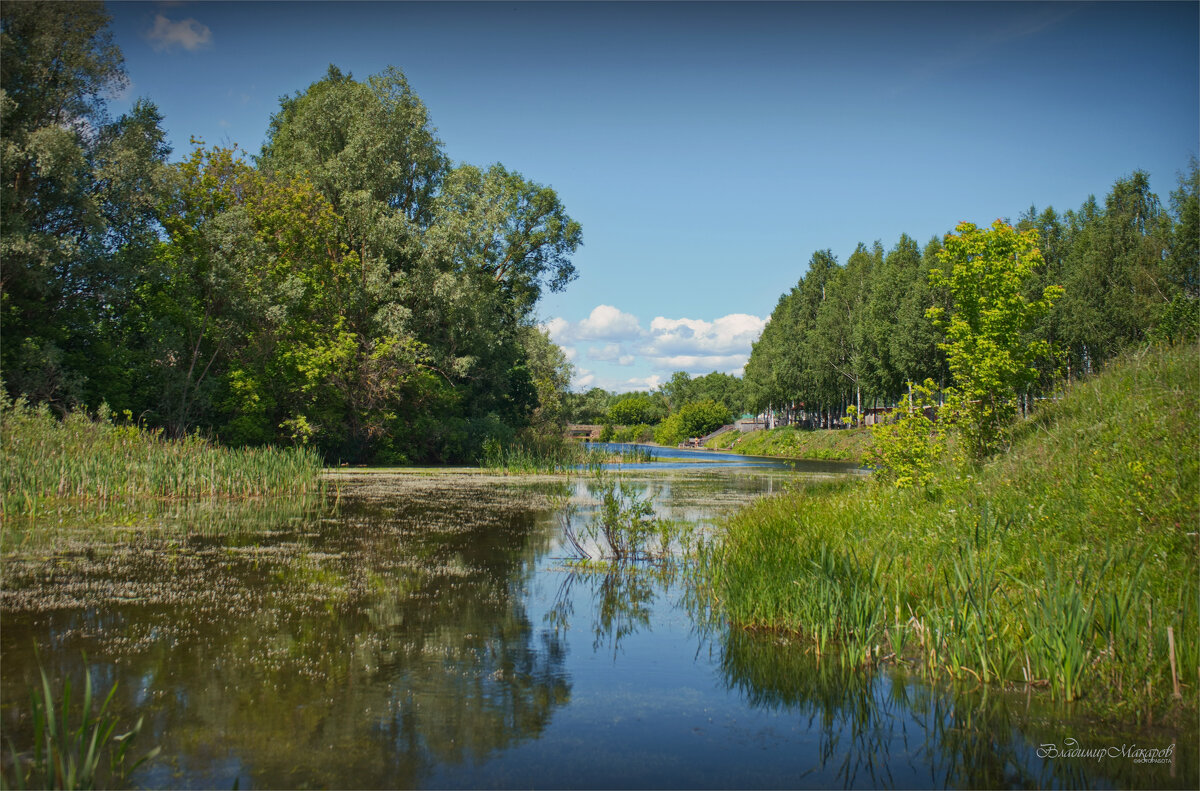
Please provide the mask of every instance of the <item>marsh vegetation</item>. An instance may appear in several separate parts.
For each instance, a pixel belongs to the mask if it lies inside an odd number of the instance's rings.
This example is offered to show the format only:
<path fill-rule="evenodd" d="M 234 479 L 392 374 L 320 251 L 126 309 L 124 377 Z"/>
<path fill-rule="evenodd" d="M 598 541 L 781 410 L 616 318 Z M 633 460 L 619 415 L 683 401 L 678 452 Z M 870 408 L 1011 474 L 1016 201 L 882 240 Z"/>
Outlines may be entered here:
<path fill-rule="evenodd" d="M 145 717 L 138 745 L 163 751 L 129 776 L 140 787 L 349 785 L 462 786 L 724 786 L 740 782 L 774 786 L 917 785 L 945 776 L 947 785 L 989 785 L 1006 776 L 1053 785 L 1101 782 L 1153 786 L 1187 786 L 1197 774 L 1187 729 L 1113 730 L 1113 738 L 1178 747 L 1174 764 L 1135 770 L 1129 762 L 1039 761 L 1029 745 L 1094 731 L 1039 690 L 981 695 L 974 684 L 932 684 L 891 664 L 868 670 L 840 658 L 836 639 L 819 656 L 804 639 L 732 625 L 697 596 L 687 550 L 744 507 L 771 491 L 818 497 L 835 479 L 755 467 L 709 470 L 691 469 L 650 470 L 529 476 L 472 471 L 337 473 L 337 499 L 226 501 L 219 507 L 166 505 L 151 523 L 121 531 L 60 529 L 52 542 L 5 545 L 3 727 L 20 751 L 33 742 L 26 690 L 40 684 L 35 644 L 50 680 L 70 678 L 79 690 L 86 671 L 100 690 L 116 688 L 109 711 L 128 727 Z M 578 537 L 595 530 L 585 563 L 564 534 L 566 512 Z M 779 758 L 762 762 L 763 748 Z"/>

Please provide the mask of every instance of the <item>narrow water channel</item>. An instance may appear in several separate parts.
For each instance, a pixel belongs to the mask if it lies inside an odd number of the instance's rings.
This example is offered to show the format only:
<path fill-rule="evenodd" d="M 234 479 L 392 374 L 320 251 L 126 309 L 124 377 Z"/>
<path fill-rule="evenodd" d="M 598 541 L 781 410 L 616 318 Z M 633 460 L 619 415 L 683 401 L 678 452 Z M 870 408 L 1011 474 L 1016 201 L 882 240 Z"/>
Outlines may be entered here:
<path fill-rule="evenodd" d="M 115 706 L 127 722 L 145 716 L 141 747 L 162 746 L 162 753 L 134 776 L 138 786 L 160 788 L 299 787 L 658 788 L 1195 787 L 1197 772 L 1195 742 L 1176 744 L 1170 764 L 1138 764 L 1129 759 L 1077 759 L 1048 757 L 1045 744 L 1120 747 L 1133 737 L 1098 732 L 1023 694 L 970 692 L 931 687 L 897 670 L 849 673 L 782 637 L 747 633 L 697 616 L 684 575 L 676 566 L 574 569 L 562 539 L 561 510 L 570 503 L 585 516 L 596 500 L 589 479 L 448 474 L 338 475 L 335 497 L 325 502 L 195 506 L 161 514 L 150 528 L 49 530 L 40 542 L 5 549 L 1 642 L 3 733 L 19 745 L 30 738 L 21 712 L 40 663 L 52 677 L 79 679 L 86 666 L 101 687 L 119 681 Z M 627 470 L 625 475 L 663 516 L 704 525 L 754 498 L 801 484 L 811 475 L 757 464 L 709 470 L 692 463 L 689 469 Z M 1152 734 L 1142 747 L 1169 745 L 1172 734 Z"/>

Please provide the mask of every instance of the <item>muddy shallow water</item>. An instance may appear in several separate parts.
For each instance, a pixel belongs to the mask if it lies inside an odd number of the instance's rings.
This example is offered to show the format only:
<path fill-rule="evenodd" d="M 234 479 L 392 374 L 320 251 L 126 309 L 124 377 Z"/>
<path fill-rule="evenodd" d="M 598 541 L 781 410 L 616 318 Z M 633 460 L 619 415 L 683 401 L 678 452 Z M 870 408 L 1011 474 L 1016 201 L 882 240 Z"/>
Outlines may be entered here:
<path fill-rule="evenodd" d="M 573 567 L 562 539 L 561 510 L 571 503 L 585 519 L 597 492 L 585 477 L 341 473 L 328 501 L 200 504 L 158 514 L 148 527 L 46 529 L 38 540 L 6 540 L 0 638 L 4 734 L 20 746 L 29 739 L 23 704 L 40 662 L 52 677 L 81 677 L 84 651 L 95 683 L 119 682 L 115 704 L 129 721 L 145 715 L 141 746 L 161 745 L 163 752 L 134 776 L 142 787 L 546 787 L 551 788 L 1145 786 L 1196 787 L 1196 740 L 1167 733 L 1108 734 L 1022 693 L 987 694 L 930 687 L 895 670 L 847 674 L 782 638 L 747 633 L 703 620 L 689 601 L 686 575 L 677 565 Z M 706 525 L 744 502 L 807 480 L 789 469 L 750 468 L 626 472 L 662 516 Z M 1086 748 L 1174 746 L 1169 763 L 1144 764 L 1127 757 L 1068 758 L 1069 738 Z"/>

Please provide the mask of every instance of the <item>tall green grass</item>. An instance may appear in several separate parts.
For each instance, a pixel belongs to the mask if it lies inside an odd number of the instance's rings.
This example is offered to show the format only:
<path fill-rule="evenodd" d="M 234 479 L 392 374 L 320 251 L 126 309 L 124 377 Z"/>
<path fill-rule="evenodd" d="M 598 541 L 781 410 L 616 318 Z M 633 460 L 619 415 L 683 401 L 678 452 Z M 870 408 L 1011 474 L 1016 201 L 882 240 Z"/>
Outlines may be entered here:
<path fill-rule="evenodd" d="M 491 471 L 515 474 L 549 474 L 565 472 L 587 464 L 590 455 L 583 444 L 555 436 L 528 434 L 513 442 L 503 442 L 495 438 L 488 438 L 483 445 L 480 466 Z"/>
<path fill-rule="evenodd" d="M 553 474 L 578 471 L 582 469 L 594 472 L 601 470 L 605 464 L 647 463 L 653 461 L 654 454 L 651 448 L 635 447 L 608 452 L 592 448 L 586 444 L 556 436 L 528 434 L 517 440 L 507 444 L 491 437 L 484 442 L 480 466 L 491 471 L 513 474 Z"/>
<path fill-rule="evenodd" d="M 936 491 L 901 490 L 869 481 L 807 489 L 758 503 L 728 520 L 716 541 L 701 550 L 700 580 L 714 607 L 741 626 L 785 630 L 806 635 L 819 652 L 835 646 L 850 664 L 867 664 L 890 656 L 919 665 L 926 673 L 982 683 L 1025 683 L 1046 688 L 1064 702 L 1085 699 L 1110 712 L 1132 717 L 1164 709 L 1196 711 L 1200 653 L 1197 582 L 1200 576 L 1200 451 L 1197 346 L 1143 352 L 1116 363 L 1099 376 L 1078 384 L 1019 427 L 1012 451 L 981 466 L 942 468 Z M 1174 702 L 1167 627 L 1174 629 L 1181 702 Z"/>
<path fill-rule="evenodd" d="M 0 405 L 0 512 L 5 516 L 37 516 L 52 513 L 68 502 L 104 503 L 151 498 L 240 497 L 317 492 L 323 462 L 315 451 L 303 448 L 281 449 L 272 448 L 226 449 L 196 435 L 176 440 L 165 439 L 159 431 L 112 423 L 106 413 L 94 418 L 82 412 L 72 412 L 59 421 L 45 406 L 33 407 L 20 400 Z"/>
<path fill-rule="evenodd" d="M 108 710 L 117 689 L 114 685 L 96 708 L 90 672 L 85 672 L 83 693 L 78 712 L 73 704 L 71 682 L 67 679 L 57 695 L 43 669 L 39 667 L 41 686 L 30 690 L 30 716 L 33 734 L 31 749 L 20 753 L 9 738 L 11 762 L 0 777 L 4 788 L 27 788 L 90 789 L 98 786 L 106 788 L 124 785 L 133 771 L 160 752 L 157 746 L 137 760 L 130 761 L 129 751 L 142 728 L 143 720 L 139 719 L 133 729 L 117 734 L 117 720 Z"/>

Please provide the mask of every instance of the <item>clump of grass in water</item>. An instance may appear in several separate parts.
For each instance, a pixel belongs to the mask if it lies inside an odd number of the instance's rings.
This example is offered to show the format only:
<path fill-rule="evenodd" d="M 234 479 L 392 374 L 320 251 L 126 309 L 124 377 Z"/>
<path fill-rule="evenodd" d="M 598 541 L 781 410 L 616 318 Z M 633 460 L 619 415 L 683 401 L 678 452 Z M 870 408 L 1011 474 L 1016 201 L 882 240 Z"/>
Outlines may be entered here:
<path fill-rule="evenodd" d="M 12 762 L 1 775 L 5 788 L 33 788 L 85 789 L 123 785 L 139 766 L 159 753 L 160 748 L 156 747 L 135 761 L 128 762 L 130 750 L 143 725 L 142 717 L 130 731 L 116 734 L 117 720 L 108 710 L 116 691 L 115 683 L 94 714 L 93 688 L 85 657 L 84 691 L 77 725 L 73 724 L 72 690 L 69 679 L 64 682 L 60 698 L 56 698 L 44 669 L 39 664 L 40 688 L 30 689 L 31 714 L 34 739 L 30 749 L 20 754 L 9 739 Z M 108 759 L 107 776 L 102 766 L 105 753 Z"/>
<path fill-rule="evenodd" d="M 637 447 L 621 449 L 612 453 L 590 448 L 578 442 L 558 437 L 530 435 L 516 441 L 505 443 L 495 438 L 489 438 L 484 442 L 480 464 L 484 469 L 512 474 L 554 474 L 572 472 L 582 469 L 594 473 L 603 469 L 605 464 L 644 463 L 653 461 L 654 455 L 652 449 Z"/>
<path fill-rule="evenodd" d="M 52 416 L 46 406 L 32 407 L 20 399 L 14 404 L 0 398 L 0 487 L 0 513 L 34 517 L 59 511 L 69 502 L 109 503 L 123 500 L 210 497 L 251 497 L 269 495 L 296 495 L 319 491 L 322 462 L 317 452 L 306 448 L 253 448 L 234 450 L 221 447 L 194 434 L 177 440 L 165 439 L 160 431 L 113 423 L 104 407 L 95 419 L 82 412 L 71 412 L 61 421 Z"/>
<path fill-rule="evenodd" d="M 504 443 L 495 438 L 485 439 L 480 465 L 486 469 L 513 474 L 541 474 L 566 472 L 588 462 L 588 452 L 579 444 L 560 437 L 529 435 L 515 442 Z"/>
<path fill-rule="evenodd" d="M 686 547 L 690 537 L 690 525 L 676 523 L 656 516 L 650 498 L 639 496 L 633 485 L 603 470 L 591 472 L 592 489 L 599 499 L 597 511 L 580 529 L 576 527 L 577 509 L 564 503 L 560 508 L 560 517 L 564 536 L 576 555 L 583 561 L 634 561 L 663 562 L 670 556 L 673 542 L 678 540 Z"/>
<path fill-rule="evenodd" d="M 1097 714 L 1140 718 L 1195 712 L 1200 632 L 1194 588 L 1200 565 L 1195 526 L 1200 516 L 1200 433 L 1193 418 L 1200 406 L 1194 374 L 1199 348 L 1192 346 L 1136 355 L 1078 386 L 1018 427 L 1012 451 L 981 466 L 942 468 L 937 493 L 895 489 L 864 480 L 763 500 L 728 520 L 718 540 L 699 552 L 698 577 L 711 606 L 737 625 L 802 633 L 822 651 L 831 643 L 858 649 L 848 661 L 874 661 L 878 645 L 936 675 L 989 684 L 1025 684 L 1048 688 L 1053 698 L 1081 702 Z M 854 618 L 853 592 L 866 585 L 878 606 Z M 1173 673 L 1168 627 L 1175 640 Z M 1176 681 L 1183 700 L 1173 699 Z"/>

